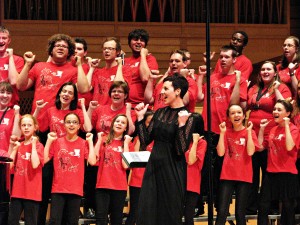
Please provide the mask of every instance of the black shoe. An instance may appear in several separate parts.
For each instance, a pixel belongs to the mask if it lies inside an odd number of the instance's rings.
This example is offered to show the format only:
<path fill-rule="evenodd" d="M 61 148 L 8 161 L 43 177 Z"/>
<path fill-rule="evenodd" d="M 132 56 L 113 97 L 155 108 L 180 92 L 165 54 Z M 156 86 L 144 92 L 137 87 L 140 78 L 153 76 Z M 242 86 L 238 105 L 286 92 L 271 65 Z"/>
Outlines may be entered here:
<path fill-rule="evenodd" d="M 86 216 L 85 217 L 89 219 L 91 219 L 95 218 L 95 211 L 91 208 L 90 207 L 86 213 Z"/>
<path fill-rule="evenodd" d="M 204 208 L 198 208 L 195 213 L 194 216 L 195 217 L 199 217 L 199 216 L 204 214 Z"/>
<path fill-rule="evenodd" d="M 280 213 L 278 209 L 271 209 L 269 214 L 272 215 L 279 215 Z"/>

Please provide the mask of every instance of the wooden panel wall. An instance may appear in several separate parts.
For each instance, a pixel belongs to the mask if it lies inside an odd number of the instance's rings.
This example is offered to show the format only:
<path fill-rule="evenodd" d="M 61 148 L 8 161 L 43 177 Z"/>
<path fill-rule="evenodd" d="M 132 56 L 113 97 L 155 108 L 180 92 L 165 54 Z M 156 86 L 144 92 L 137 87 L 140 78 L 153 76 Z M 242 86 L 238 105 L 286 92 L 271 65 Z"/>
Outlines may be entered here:
<path fill-rule="evenodd" d="M 192 54 L 192 67 L 197 68 L 202 62 L 202 54 L 205 50 L 205 24 L 177 23 L 145 23 L 113 22 L 77 22 L 55 21 L 17 21 L 7 20 L 2 23 L 9 28 L 12 34 L 12 41 L 11 46 L 16 54 L 23 55 L 24 52 L 29 50 L 35 52 L 37 60 L 42 61 L 47 60 L 46 48 L 47 44 L 47 40 L 52 34 L 59 33 L 65 33 L 74 37 L 78 36 L 86 39 L 89 45 L 88 50 L 90 56 L 101 58 L 101 44 L 105 37 L 110 36 L 115 36 L 120 38 L 124 52 L 130 52 L 127 42 L 127 36 L 130 31 L 136 28 L 143 28 L 149 31 L 150 37 L 148 48 L 152 54 L 157 57 L 161 71 L 164 72 L 168 66 L 169 54 L 171 50 L 178 48 L 186 48 L 190 50 Z M 238 30 L 243 30 L 247 32 L 249 36 L 249 42 L 244 52 L 254 63 L 278 56 L 282 54 L 281 46 L 284 40 L 290 33 L 290 29 L 289 24 L 281 25 L 263 25 L 241 24 L 211 24 L 211 50 L 218 52 L 221 45 L 228 44 L 233 31 Z M 214 64 L 215 60 L 211 63 Z"/>

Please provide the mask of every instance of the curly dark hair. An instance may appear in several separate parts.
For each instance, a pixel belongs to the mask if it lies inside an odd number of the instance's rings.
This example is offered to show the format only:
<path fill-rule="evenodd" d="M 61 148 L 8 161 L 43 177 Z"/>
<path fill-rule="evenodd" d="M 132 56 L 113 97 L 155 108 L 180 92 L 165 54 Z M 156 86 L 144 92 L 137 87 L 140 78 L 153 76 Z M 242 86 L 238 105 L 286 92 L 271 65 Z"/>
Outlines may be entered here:
<path fill-rule="evenodd" d="M 132 39 L 139 39 L 139 38 L 145 41 L 145 45 L 146 47 L 149 40 L 149 35 L 147 31 L 143 29 L 136 29 L 132 31 L 131 31 L 128 36 L 128 44 L 130 47 L 130 43 Z"/>
<path fill-rule="evenodd" d="M 75 44 L 73 40 L 69 35 L 63 34 L 56 34 L 52 36 L 48 39 L 48 47 L 47 52 L 48 50 L 48 55 L 51 55 L 52 57 L 52 52 L 55 44 L 59 41 L 65 41 L 68 45 L 68 55 L 67 59 L 71 59 L 69 58 L 74 55 L 75 51 Z"/>

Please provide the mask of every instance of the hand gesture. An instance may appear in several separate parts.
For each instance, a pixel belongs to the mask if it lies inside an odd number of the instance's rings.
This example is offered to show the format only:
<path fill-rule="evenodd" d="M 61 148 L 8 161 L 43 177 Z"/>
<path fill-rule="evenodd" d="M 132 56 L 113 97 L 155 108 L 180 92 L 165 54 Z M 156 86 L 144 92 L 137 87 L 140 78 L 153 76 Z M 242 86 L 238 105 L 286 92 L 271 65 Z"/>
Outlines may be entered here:
<path fill-rule="evenodd" d="M 74 58 L 75 61 L 75 65 L 78 66 L 82 65 L 82 61 L 80 56 L 76 55 Z"/>
<path fill-rule="evenodd" d="M 9 57 L 13 56 L 13 49 L 12 48 L 8 48 L 7 47 L 6 52 L 8 56 Z"/>
<path fill-rule="evenodd" d="M 41 100 L 37 100 L 36 103 L 36 107 L 39 109 L 41 109 L 45 107 L 48 103 L 49 102 L 44 102 L 44 101 L 42 98 Z"/>
<path fill-rule="evenodd" d="M 125 135 L 124 138 L 124 144 L 129 144 L 132 140 L 134 138 L 128 135 Z"/>
<path fill-rule="evenodd" d="M 15 135 L 11 135 L 10 138 L 10 143 L 13 144 L 18 141 L 19 138 Z"/>
<path fill-rule="evenodd" d="M 266 119 L 262 119 L 260 123 L 260 127 L 263 128 L 264 128 L 269 124 L 267 123 L 271 122 Z"/>
<path fill-rule="evenodd" d="M 275 91 L 276 88 L 277 90 L 280 84 L 280 82 L 276 80 L 273 82 L 273 87 Z"/>
<path fill-rule="evenodd" d="M 131 110 L 132 106 L 132 104 L 128 102 L 124 104 L 126 105 L 126 111 L 129 110 Z"/>
<path fill-rule="evenodd" d="M 151 70 L 150 77 L 151 78 L 155 80 L 160 78 L 164 76 L 165 75 L 159 74 L 159 70 Z"/>
<path fill-rule="evenodd" d="M 210 60 L 212 60 L 214 58 L 215 52 L 210 52 Z M 206 52 L 204 52 L 203 55 L 203 60 L 205 64 L 206 62 Z"/>
<path fill-rule="evenodd" d="M 123 61 L 121 57 L 116 57 L 115 60 L 117 63 L 117 65 L 122 65 L 122 61 Z"/>
<path fill-rule="evenodd" d="M 250 121 L 248 121 L 247 128 L 248 131 L 251 131 L 253 127 L 253 123 Z"/>
<path fill-rule="evenodd" d="M 290 75 L 292 72 L 293 74 L 295 70 L 298 66 L 298 63 L 296 63 L 290 62 L 288 66 Z"/>
<path fill-rule="evenodd" d="M 18 105 L 14 105 L 13 107 L 14 111 L 14 115 L 20 114 L 20 106 Z"/>
<path fill-rule="evenodd" d="M 219 124 L 220 131 L 221 133 L 225 133 L 226 131 L 226 122 L 221 122 L 223 123 Z"/>
<path fill-rule="evenodd" d="M 238 82 L 239 84 L 241 77 L 241 71 L 237 70 L 234 71 L 234 72 L 236 75 L 236 82 Z"/>
<path fill-rule="evenodd" d="M 30 64 L 34 62 L 35 58 L 35 56 L 32 52 L 28 51 L 29 52 L 25 52 L 23 57 L 24 57 L 25 62 Z"/>
<path fill-rule="evenodd" d="M 90 101 L 89 108 L 89 109 L 94 110 L 99 106 L 98 101 Z"/>
<path fill-rule="evenodd" d="M 86 133 L 86 141 L 87 141 L 92 143 L 93 141 L 93 134 L 91 133 Z"/>
<path fill-rule="evenodd" d="M 283 119 L 285 123 L 285 126 L 289 126 L 290 120 L 290 118 L 288 117 L 284 117 Z"/>
<path fill-rule="evenodd" d="M 198 142 L 201 138 L 199 134 L 198 133 L 194 133 L 192 134 L 193 140 L 194 143 L 198 143 Z"/>
<path fill-rule="evenodd" d="M 149 53 L 147 48 L 141 48 L 140 55 L 143 56 L 147 56 Z"/>
<path fill-rule="evenodd" d="M 57 134 L 54 132 L 49 132 L 47 136 L 48 140 L 53 141 L 57 139 Z"/>
<path fill-rule="evenodd" d="M 89 66 L 95 68 L 97 68 L 99 65 L 101 61 L 101 59 L 91 59 L 89 62 Z"/>
<path fill-rule="evenodd" d="M 190 113 L 186 110 L 182 110 L 178 112 L 178 121 L 179 127 L 183 126 L 187 123 L 186 122 L 191 114 L 192 113 Z"/>
<path fill-rule="evenodd" d="M 85 107 L 85 98 L 79 98 L 78 100 L 81 106 L 81 107 Z"/>
<path fill-rule="evenodd" d="M 187 77 L 189 72 L 190 71 L 186 68 L 182 69 L 180 69 L 180 74 L 185 77 Z"/>
<path fill-rule="evenodd" d="M 139 120 L 139 121 L 143 119 L 144 115 L 146 112 L 148 108 L 149 104 L 139 103 L 140 104 L 136 105 L 135 110 L 135 112 Z"/>
<path fill-rule="evenodd" d="M 206 76 L 207 72 L 206 65 L 203 65 L 199 66 L 199 76 L 203 76 L 202 77 Z"/>
<path fill-rule="evenodd" d="M 38 140 L 37 136 L 32 136 L 31 139 L 32 144 L 36 144 Z"/>

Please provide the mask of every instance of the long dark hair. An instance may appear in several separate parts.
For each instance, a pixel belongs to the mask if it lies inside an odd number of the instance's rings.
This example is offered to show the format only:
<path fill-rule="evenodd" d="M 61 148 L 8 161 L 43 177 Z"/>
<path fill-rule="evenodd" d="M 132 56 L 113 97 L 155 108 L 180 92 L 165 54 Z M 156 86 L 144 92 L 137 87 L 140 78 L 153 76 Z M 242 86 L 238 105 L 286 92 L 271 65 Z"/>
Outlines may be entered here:
<path fill-rule="evenodd" d="M 74 98 L 71 102 L 70 104 L 70 108 L 68 109 L 73 110 L 77 109 L 78 99 L 78 93 L 77 88 L 75 84 L 71 82 L 67 82 L 63 84 L 58 91 L 56 95 L 55 104 L 56 107 L 59 111 L 61 108 L 60 93 L 61 93 L 63 88 L 68 85 L 72 86 L 74 90 Z"/>

